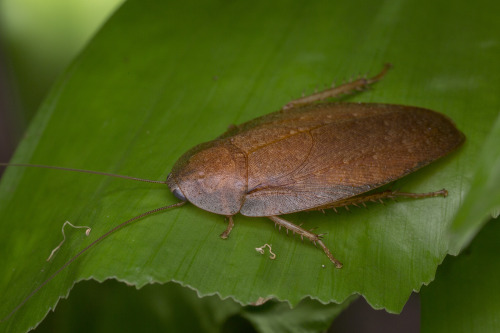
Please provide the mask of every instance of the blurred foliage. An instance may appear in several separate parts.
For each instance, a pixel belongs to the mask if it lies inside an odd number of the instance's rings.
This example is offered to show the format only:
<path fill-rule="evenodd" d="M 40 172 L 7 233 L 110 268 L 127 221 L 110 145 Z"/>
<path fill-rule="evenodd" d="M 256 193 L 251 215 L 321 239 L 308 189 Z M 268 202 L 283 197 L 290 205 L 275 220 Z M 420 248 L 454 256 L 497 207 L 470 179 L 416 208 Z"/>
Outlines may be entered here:
<path fill-rule="evenodd" d="M 8 61 L 10 73 L 11 84 L 17 88 L 12 90 L 12 98 L 16 100 L 16 115 L 27 125 L 57 76 L 61 73 L 108 16 L 123 0 L 46 0 L 42 1 L 32 0 L 0 0 L 0 36 Z"/>
<path fill-rule="evenodd" d="M 423 288 L 421 300 L 422 308 L 421 332 L 500 332 L 500 299 L 497 295 L 500 291 L 500 267 L 498 263 L 500 251 L 500 220 L 491 220 L 473 241 L 471 245 L 458 257 L 448 257 L 439 268 L 435 280 L 429 287 Z"/>
<path fill-rule="evenodd" d="M 115 281 L 108 280 L 101 284 L 90 282 L 83 284 L 77 284 L 71 294 L 71 301 L 62 301 L 55 312 L 50 313 L 47 318 L 36 330 L 36 332 L 108 332 L 112 331 L 133 332 L 141 331 L 154 332 L 274 332 L 282 331 L 305 332 L 317 332 L 327 330 L 333 318 L 349 304 L 349 301 L 342 305 L 333 304 L 325 305 L 310 299 L 305 299 L 292 310 L 287 303 L 268 300 L 259 306 L 242 306 L 231 299 L 222 300 L 216 295 L 199 298 L 195 291 L 181 286 L 175 283 L 168 283 L 164 285 L 147 285 L 137 292 L 126 286 Z"/>

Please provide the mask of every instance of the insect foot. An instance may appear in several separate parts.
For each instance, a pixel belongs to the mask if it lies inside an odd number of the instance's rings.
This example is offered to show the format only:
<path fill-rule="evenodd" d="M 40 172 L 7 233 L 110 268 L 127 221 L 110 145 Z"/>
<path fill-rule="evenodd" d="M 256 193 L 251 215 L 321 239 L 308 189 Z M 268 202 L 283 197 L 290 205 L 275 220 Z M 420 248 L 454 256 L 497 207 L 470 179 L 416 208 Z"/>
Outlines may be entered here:
<path fill-rule="evenodd" d="M 222 239 L 226 239 L 228 238 L 230 233 L 234 226 L 234 222 L 232 218 L 232 216 L 227 216 L 228 221 L 228 225 L 226 229 L 220 236 Z"/>
<path fill-rule="evenodd" d="M 278 216 L 269 216 L 268 218 L 274 222 L 281 227 L 282 226 L 291 231 L 300 235 L 307 238 L 316 245 L 319 245 L 323 250 L 332 263 L 338 268 L 342 268 L 342 263 L 334 257 L 330 251 L 325 244 L 321 240 L 322 235 L 318 235 L 300 227 Z"/>

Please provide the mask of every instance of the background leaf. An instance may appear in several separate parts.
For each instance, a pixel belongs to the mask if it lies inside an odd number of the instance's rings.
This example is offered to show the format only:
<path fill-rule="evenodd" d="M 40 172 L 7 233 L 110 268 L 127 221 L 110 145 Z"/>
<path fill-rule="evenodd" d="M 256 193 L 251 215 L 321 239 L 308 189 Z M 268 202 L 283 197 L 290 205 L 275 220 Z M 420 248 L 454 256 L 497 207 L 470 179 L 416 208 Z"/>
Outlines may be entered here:
<path fill-rule="evenodd" d="M 209 296 L 199 299 L 195 291 L 182 287 L 175 283 L 168 283 L 164 285 L 155 284 L 144 286 L 140 292 L 134 293 L 128 292 L 129 287 L 115 281 L 109 280 L 103 283 L 91 282 L 77 284 L 71 293 L 72 301 L 64 300 L 58 306 L 56 312 L 51 312 L 38 328 L 36 332 L 52 332 L 56 330 L 62 332 L 108 332 L 112 331 L 135 332 L 143 330 L 149 332 L 221 332 L 227 319 L 238 314 L 241 308 L 239 304 L 229 299 L 222 301 L 217 295 Z"/>
<path fill-rule="evenodd" d="M 363 72 L 376 73 L 387 60 L 396 66 L 372 91 L 353 97 L 353 101 L 397 103 L 431 108 L 449 115 L 469 140 L 460 151 L 400 181 L 394 186 L 409 191 L 449 190 L 450 197 L 383 205 L 371 205 L 368 210 L 353 209 L 351 213 L 301 213 L 288 217 L 293 221 L 328 232 L 326 243 L 346 266 L 338 271 L 316 247 L 276 232 L 269 220 L 236 217 L 236 228 L 226 242 L 217 237 L 226 228 L 222 218 L 189 206 L 153 216 L 115 234 L 72 265 L 33 298 L 5 324 L 5 329 L 20 331 L 37 324 L 62 295 L 67 295 L 75 281 L 93 278 L 100 282 L 111 277 L 139 287 L 154 282 L 176 281 L 197 289 L 201 295 L 216 294 L 247 304 L 269 295 L 296 305 L 306 295 L 325 302 L 342 302 L 354 293 L 361 293 L 373 307 L 399 312 L 410 294 L 433 279 L 434 272 L 448 251 L 446 231 L 469 187 L 475 168 L 474 163 L 498 111 L 498 42 L 494 5 L 485 0 L 471 8 L 468 4 L 412 1 L 336 2 L 226 2 L 170 3 L 151 1 L 127 1 L 62 76 L 38 113 L 13 161 L 93 169 L 154 179 L 165 179 L 175 160 L 190 147 L 220 135 L 228 126 L 276 110 L 303 91 L 312 92 L 315 86 Z M 86 175 L 18 168 L 6 171 L 0 191 L 0 250 L 10 255 L 1 257 L 0 294 L 4 295 L 0 316 L 7 314 L 33 289 L 84 246 L 114 225 L 142 212 L 176 201 L 164 187 Z M 93 227 L 91 240 L 75 232 L 51 263 L 43 261 L 61 238 L 59 230 L 65 220 Z M 255 252 L 254 248 L 270 242 L 279 257 L 273 262 Z"/>
<path fill-rule="evenodd" d="M 145 285 L 139 292 L 131 293 L 125 285 L 109 279 L 103 283 L 91 282 L 77 284 L 71 292 L 71 298 L 60 303 L 56 312 L 51 312 L 36 330 L 37 333 L 58 331 L 67 332 L 99 332 L 120 331 L 133 332 L 143 330 L 150 332 L 251 332 L 274 332 L 279 331 L 314 332 L 327 330 L 335 316 L 341 312 L 349 302 L 341 305 L 333 304 L 325 305 L 308 298 L 303 300 L 292 310 L 286 302 L 268 300 L 259 306 L 248 305 L 244 307 L 231 299 L 222 300 L 216 295 L 199 298 L 197 292 L 174 283 Z M 119 315 L 126 312 L 127 316 Z"/>
<path fill-rule="evenodd" d="M 500 291 L 500 267 L 497 263 L 499 258 L 500 248 L 500 224 L 498 220 L 493 220 L 487 224 L 461 256 L 457 258 L 448 257 L 438 271 L 435 281 L 428 287 L 422 289 L 422 332 L 498 332 L 500 328 L 498 317 L 500 310 L 500 300 L 496 296 Z"/>

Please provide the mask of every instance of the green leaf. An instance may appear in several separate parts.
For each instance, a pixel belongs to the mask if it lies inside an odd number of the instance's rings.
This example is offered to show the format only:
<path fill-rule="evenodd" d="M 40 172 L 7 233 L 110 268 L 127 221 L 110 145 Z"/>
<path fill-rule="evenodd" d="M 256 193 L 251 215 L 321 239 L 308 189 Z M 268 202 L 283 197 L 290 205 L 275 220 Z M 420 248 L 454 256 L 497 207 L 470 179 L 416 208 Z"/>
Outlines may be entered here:
<path fill-rule="evenodd" d="M 491 220 L 477 236 L 468 248 L 458 258 L 448 257 L 437 271 L 436 280 L 428 287 L 422 289 L 421 305 L 422 311 L 421 328 L 423 332 L 500 332 L 500 322 L 498 318 L 500 311 L 500 286 L 500 268 L 498 264 L 500 249 L 500 224 L 498 220 Z"/>
<path fill-rule="evenodd" d="M 368 210 L 353 208 L 350 213 L 299 213 L 287 217 L 293 222 L 328 233 L 324 241 L 345 266 L 336 270 L 323 253 L 312 245 L 276 231 L 268 219 L 235 216 L 235 227 L 228 241 L 217 237 L 226 227 L 223 218 L 188 205 L 141 220 L 106 239 L 63 271 L 2 325 L 7 330 L 20 332 L 36 325 L 76 281 L 115 279 L 140 287 L 150 283 L 176 281 L 196 289 L 200 295 L 218 294 L 248 305 L 261 297 L 274 297 L 296 306 L 306 296 L 325 302 L 343 302 L 352 294 L 361 293 L 373 307 L 399 312 L 412 292 L 433 279 L 436 268 L 448 251 L 447 230 L 471 184 L 477 157 L 498 110 L 498 22 L 494 3 L 445 5 L 439 1 L 373 2 L 258 2 L 201 1 L 196 3 L 145 1 L 129 1 L 114 15 L 59 80 L 34 119 L 13 161 L 81 168 L 163 180 L 178 157 L 190 147 L 218 136 L 229 126 L 277 110 L 289 100 L 322 85 L 363 72 L 377 73 L 388 60 L 396 66 L 373 90 L 350 98 L 354 101 L 396 103 L 430 108 L 447 114 L 467 136 L 466 145 L 457 152 L 397 182 L 394 186 L 405 191 L 424 192 L 447 188 L 449 197 L 368 206 Z M 5 316 L 33 290 L 87 244 L 117 224 L 146 211 L 177 201 L 164 186 L 42 169 L 10 168 L 4 175 L 0 190 L 0 253 L 0 265 L 4 270 L 0 278 L 1 317 Z M 60 228 L 66 220 L 78 225 L 90 225 L 93 230 L 88 240 L 80 230 L 67 231 L 68 239 L 51 263 L 44 260 L 61 240 Z M 277 260 L 258 254 L 254 249 L 266 243 L 272 244 Z M 491 8 L 486 12 L 475 12 L 480 8 Z"/>
<path fill-rule="evenodd" d="M 500 213 L 500 150 L 498 147 L 500 140 L 500 114 L 483 144 L 480 155 L 476 162 L 477 164 L 476 170 L 471 184 L 471 188 L 464 200 L 450 229 L 452 240 L 450 246 L 450 253 L 456 254 L 471 241 L 480 229 L 491 217 L 496 218 Z"/>

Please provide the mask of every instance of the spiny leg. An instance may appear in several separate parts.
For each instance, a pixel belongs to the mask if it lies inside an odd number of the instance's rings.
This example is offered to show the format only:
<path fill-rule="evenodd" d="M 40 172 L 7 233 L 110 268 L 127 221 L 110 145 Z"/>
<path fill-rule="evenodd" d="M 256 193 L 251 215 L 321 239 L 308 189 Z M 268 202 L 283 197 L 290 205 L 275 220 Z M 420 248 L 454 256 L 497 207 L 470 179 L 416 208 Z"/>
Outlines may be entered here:
<path fill-rule="evenodd" d="M 299 234 L 301 238 L 305 237 L 307 238 L 316 245 L 317 243 L 321 247 L 329 259 L 334 263 L 337 268 L 342 268 L 342 263 L 335 258 L 330 251 L 322 241 L 321 236 L 300 227 L 278 216 L 269 216 L 267 217 L 281 227 L 282 226 L 294 233 Z"/>
<path fill-rule="evenodd" d="M 234 222 L 232 218 L 232 216 L 226 216 L 226 217 L 228 220 L 228 225 L 226 229 L 220 236 L 223 239 L 227 239 L 231 231 L 234 226 Z"/>
<path fill-rule="evenodd" d="M 409 198 L 413 199 L 417 199 L 442 196 L 445 197 L 448 195 L 448 191 L 445 189 L 440 189 L 442 190 L 432 192 L 424 193 L 411 193 L 401 192 L 394 190 L 388 190 L 381 192 L 370 194 L 365 194 L 358 196 L 335 202 L 312 209 L 310 210 L 322 210 L 331 208 L 346 207 L 352 205 L 356 206 L 359 204 L 365 205 L 365 202 L 382 202 L 383 199 L 393 199 L 399 197 Z"/>
<path fill-rule="evenodd" d="M 292 108 L 306 105 L 325 100 L 329 98 L 333 98 L 338 97 L 342 95 L 351 93 L 354 91 L 361 91 L 365 89 L 370 85 L 382 79 L 385 74 L 392 66 L 391 64 L 385 64 L 384 68 L 380 73 L 375 76 L 371 78 L 364 78 L 358 79 L 354 81 L 343 84 L 337 87 L 335 87 L 307 96 L 293 100 L 285 105 L 281 110 L 287 110 Z"/>

